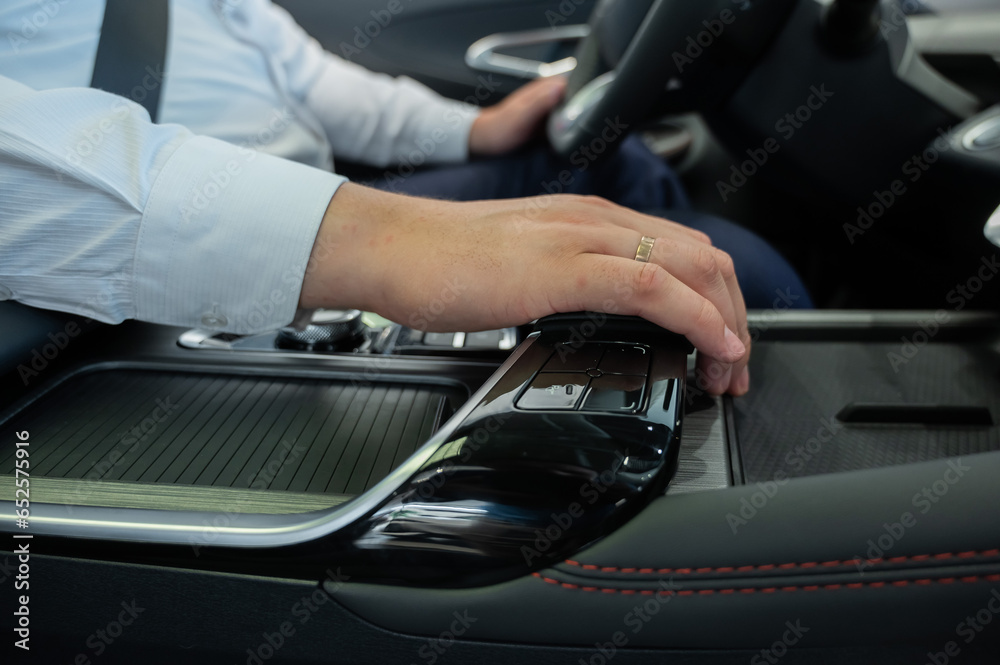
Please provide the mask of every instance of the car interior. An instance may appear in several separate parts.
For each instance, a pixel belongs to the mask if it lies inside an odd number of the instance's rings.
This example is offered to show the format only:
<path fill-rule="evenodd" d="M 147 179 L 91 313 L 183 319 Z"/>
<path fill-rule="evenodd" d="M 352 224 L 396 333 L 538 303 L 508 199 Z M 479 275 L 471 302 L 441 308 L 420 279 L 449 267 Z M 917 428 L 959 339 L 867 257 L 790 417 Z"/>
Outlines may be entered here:
<path fill-rule="evenodd" d="M 987 0 L 276 0 L 328 50 L 379 72 L 409 76 L 452 98 L 489 106 L 537 76 L 568 75 L 568 92 L 538 138 L 564 157 L 615 150 L 603 130 L 612 118 L 640 137 L 679 172 L 695 209 L 736 222 L 770 240 L 803 276 L 816 309 L 791 309 L 795 296 L 777 291 L 772 308 L 750 310 L 752 390 L 742 398 L 708 396 L 695 376 L 693 348 L 684 338 L 632 317 L 596 312 L 565 313 L 505 330 L 425 333 L 362 311 L 317 311 L 306 328 L 240 335 L 130 321 L 117 326 L 0 301 L 0 530 L 0 577 L 13 584 L 18 568 L 16 519 L 23 466 L 19 432 L 30 432 L 32 662 L 123 663 L 687 663 L 996 663 L 1000 648 L 1000 266 L 983 226 L 1000 220 L 1000 4 Z M 337 170 L 358 179 L 389 172 L 338 160 Z"/>

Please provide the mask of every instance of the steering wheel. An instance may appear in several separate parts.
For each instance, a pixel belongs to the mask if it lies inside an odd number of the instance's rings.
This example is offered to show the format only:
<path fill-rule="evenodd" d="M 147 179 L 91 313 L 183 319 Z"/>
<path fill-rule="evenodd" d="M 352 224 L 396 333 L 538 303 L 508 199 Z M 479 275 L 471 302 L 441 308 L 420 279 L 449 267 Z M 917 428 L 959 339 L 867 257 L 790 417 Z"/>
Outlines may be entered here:
<path fill-rule="evenodd" d="M 577 45 L 577 68 L 571 73 L 565 101 L 551 114 L 547 130 L 551 145 L 561 155 L 569 157 L 587 145 L 593 154 L 602 154 L 624 134 L 656 115 L 709 108 L 724 101 L 738 86 L 788 18 L 796 0 L 601 0 L 591 16 L 589 34 Z"/>

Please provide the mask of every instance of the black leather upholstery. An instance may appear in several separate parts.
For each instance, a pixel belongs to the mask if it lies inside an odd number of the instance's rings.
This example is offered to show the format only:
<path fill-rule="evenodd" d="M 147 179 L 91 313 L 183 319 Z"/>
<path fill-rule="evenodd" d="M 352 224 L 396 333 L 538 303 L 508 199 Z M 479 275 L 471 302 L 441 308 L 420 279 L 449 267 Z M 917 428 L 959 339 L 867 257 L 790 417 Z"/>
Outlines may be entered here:
<path fill-rule="evenodd" d="M 442 590 L 347 584 L 338 591 L 339 602 L 382 627 L 410 634 L 438 635 L 456 610 L 478 618 L 465 638 L 524 643 L 589 646 L 612 639 L 619 630 L 628 647 L 687 648 L 764 648 L 783 638 L 789 623 L 805 628 L 797 643 L 804 647 L 911 642 L 943 647 L 952 640 L 961 648 L 970 633 L 980 643 L 1000 638 L 1000 631 L 978 632 L 964 621 L 1000 608 L 1000 452 L 895 467 L 790 480 L 782 485 L 756 485 L 657 499 L 624 527 L 565 563 L 509 583 L 483 589 Z M 756 514 L 745 508 L 743 524 L 733 519 L 744 505 L 756 505 Z"/>

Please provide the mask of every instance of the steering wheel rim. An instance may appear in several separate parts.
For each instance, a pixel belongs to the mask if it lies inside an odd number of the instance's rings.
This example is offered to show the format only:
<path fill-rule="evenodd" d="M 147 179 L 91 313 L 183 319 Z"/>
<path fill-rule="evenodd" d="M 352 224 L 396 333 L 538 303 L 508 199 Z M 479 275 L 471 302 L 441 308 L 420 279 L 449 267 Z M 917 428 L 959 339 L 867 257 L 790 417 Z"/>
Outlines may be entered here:
<path fill-rule="evenodd" d="M 655 0 L 639 5 L 633 0 L 600 0 L 590 19 L 591 32 L 576 48 L 577 67 L 570 76 L 565 100 L 551 113 L 547 127 L 548 140 L 555 151 L 568 158 L 578 157 L 585 146 L 595 159 L 620 143 L 622 137 L 654 115 L 707 109 L 722 103 L 739 85 L 784 24 L 798 0 L 703 0 L 695 4 L 687 0 Z M 620 40 L 622 26 L 637 26 L 619 59 L 612 43 Z M 645 13 L 637 17 L 637 8 Z"/>

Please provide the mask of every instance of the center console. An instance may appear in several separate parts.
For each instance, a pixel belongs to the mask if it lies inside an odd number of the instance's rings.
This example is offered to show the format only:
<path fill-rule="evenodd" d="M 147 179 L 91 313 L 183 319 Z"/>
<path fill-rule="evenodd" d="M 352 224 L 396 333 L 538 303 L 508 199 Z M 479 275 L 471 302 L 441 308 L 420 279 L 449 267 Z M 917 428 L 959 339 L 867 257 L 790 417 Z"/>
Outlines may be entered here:
<path fill-rule="evenodd" d="M 331 555 L 358 580 L 465 586 L 512 578 L 566 556 L 617 528 L 665 489 L 679 453 L 689 345 L 682 339 L 635 318 L 563 314 L 542 320 L 500 367 L 464 400 L 461 386 L 447 380 L 459 366 L 484 366 L 483 350 L 450 344 L 443 356 L 416 357 L 412 333 L 390 323 L 380 328 L 360 322 L 360 312 L 333 313 L 303 330 L 244 338 L 187 332 L 171 355 L 184 361 L 166 366 L 162 361 L 89 363 L 66 375 L 44 392 L 10 408 L 1 427 L 4 436 L 28 429 L 39 439 L 36 482 L 44 497 L 34 510 L 35 534 L 107 543 L 137 543 L 136 552 L 156 546 L 177 550 L 193 546 L 201 563 L 235 567 L 324 565 Z M 239 520 L 223 519 L 206 530 L 205 515 L 220 504 L 241 503 Z M 495 354 L 514 331 L 497 331 L 485 352 Z M 262 509 L 261 491 L 285 510 Z M 220 367 L 220 353 L 240 362 Z M 349 361 L 365 370 L 345 375 Z M 443 378 L 422 374 L 436 368 Z"/>
<path fill-rule="evenodd" d="M 456 610 L 475 618 L 459 642 L 558 647 L 587 662 L 595 641 L 628 635 L 621 662 L 643 650 L 765 649 L 788 620 L 808 628 L 808 648 L 907 643 L 946 644 L 959 621 L 985 606 L 1000 584 L 1000 500 L 995 479 L 1000 475 L 1000 322 L 995 315 L 958 312 L 770 312 L 752 312 L 751 393 L 738 399 L 708 397 L 694 378 L 687 342 L 636 319 L 589 314 L 561 315 L 538 321 L 511 351 L 456 347 L 457 333 L 442 353 L 412 353 L 402 328 L 370 319 L 362 336 L 346 324 L 349 349 L 325 333 L 280 342 L 277 334 L 238 338 L 130 323 L 110 329 L 101 342 L 62 364 L 0 414 L 0 441 L 14 441 L 17 430 L 32 432 L 32 550 L 45 553 L 41 603 L 71 603 L 89 615 L 126 594 L 168 596 L 175 590 L 213 589 L 230 604 L 268 601 L 281 611 L 252 630 L 273 632 L 303 593 L 334 600 L 313 617 L 318 631 L 288 650 L 335 648 L 325 636 L 346 634 L 424 642 L 454 622 Z M 175 631 L 197 635 L 208 611 L 195 608 L 143 637 L 169 644 Z M 0 460 L 4 497 L 13 496 L 13 456 L 7 445 Z M 0 512 L 0 528 L 15 532 L 11 501 Z"/>
<path fill-rule="evenodd" d="M 474 332 L 423 332 L 394 323 L 376 315 L 355 310 L 316 310 L 307 325 L 300 329 L 290 327 L 270 332 L 253 335 L 236 335 L 201 329 L 187 331 L 177 340 L 180 346 L 191 349 L 218 349 L 285 354 L 291 353 L 443 356 L 502 360 L 517 344 L 522 336 L 516 328 Z"/>

